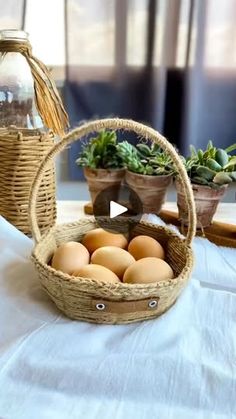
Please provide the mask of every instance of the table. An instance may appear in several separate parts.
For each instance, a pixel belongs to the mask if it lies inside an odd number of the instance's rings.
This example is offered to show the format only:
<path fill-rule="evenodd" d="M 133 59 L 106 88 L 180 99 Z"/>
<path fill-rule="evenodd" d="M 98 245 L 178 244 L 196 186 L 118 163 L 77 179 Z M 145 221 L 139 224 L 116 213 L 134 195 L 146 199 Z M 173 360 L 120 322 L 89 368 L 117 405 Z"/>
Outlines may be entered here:
<path fill-rule="evenodd" d="M 58 201 L 58 224 L 77 220 L 84 217 L 90 217 L 85 215 L 83 210 L 84 206 L 88 201 Z M 216 214 L 214 218 L 216 221 L 225 222 L 231 224 L 236 224 L 236 203 L 220 203 L 217 210 Z M 163 209 L 177 212 L 177 206 L 175 202 L 168 202 L 164 204 Z"/>
<path fill-rule="evenodd" d="M 145 419 L 149 418 L 214 419 L 235 418 L 236 365 L 235 360 L 236 337 L 235 330 L 236 308 L 236 288 L 235 249 L 220 248 L 198 237 L 194 241 L 195 266 L 191 279 L 174 306 L 158 319 L 126 325 L 101 325 L 72 321 L 59 312 L 41 287 L 30 258 L 33 241 L 3 221 L 0 227 L 0 241 L 2 245 L 0 255 L 0 299 L 1 303 L 0 334 L 0 418 L 29 419 L 77 419 L 83 417 L 87 419 L 108 418 L 122 419 L 126 418 Z M 72 221 L 83 216 L 83 201 L 60 201 L 58 205 L 58 223 Z M 220 220 L 234 221 L 235 204 L 221 204 L 216 217 Z M 164 208 L 173 209 L 174 204 L 168 202 Z"/>

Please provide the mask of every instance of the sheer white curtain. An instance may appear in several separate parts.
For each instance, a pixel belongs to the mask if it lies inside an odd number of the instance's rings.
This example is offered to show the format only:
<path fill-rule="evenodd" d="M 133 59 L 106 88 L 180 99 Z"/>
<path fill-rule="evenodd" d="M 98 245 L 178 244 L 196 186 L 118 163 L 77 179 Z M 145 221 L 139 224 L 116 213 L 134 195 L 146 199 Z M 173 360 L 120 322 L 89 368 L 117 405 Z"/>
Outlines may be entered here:
<path fill-rule="evenodd" d="M 0 29 L 19 29 L 23 27 L 24 21 L 24 8 L 25 4 L 24 0 L 10 0 L 8 1 L 0 0 Z"/>
<path fill-rule="evenodd" d="M 235 140 L 236 124 L 235 112 L 236 96 L 236 0 L 78 0 L 0 0 L 0 28 L 25 28 L 30 34 L 30 38 L 36 55 L 52 68 L 55 79 L 62 79 L 66 76 L 63 70 L 67 64 L 67 78 L 73 85 L 78 87 L 79 96 L 74 98 L 74 103 L 68 103 L 73 123 L 77 123 L 80 119 L 109 114 L 120 114 L 135 117 L 152 124 L 167 135 L 186 151 L 190 143 L 204 146 L 210 137 L 218 144 L 228 144 Z"/>
<path fill-rule="evenodd" d="M 190 49 L 189 60 L 186 66 L 185 108 L 183 112 L 183 136 L 186 147 L 189 143 L 204 147 L 207 141 L 211 139 L 219 146 L 225 146 L 235 141 L 236 129 L 236 120 L 235 116 L 236 106 L 236 0 L 211 0 L 201 1 L 199 0 L 194 2 L 192 25 L 190 29 Z"/>

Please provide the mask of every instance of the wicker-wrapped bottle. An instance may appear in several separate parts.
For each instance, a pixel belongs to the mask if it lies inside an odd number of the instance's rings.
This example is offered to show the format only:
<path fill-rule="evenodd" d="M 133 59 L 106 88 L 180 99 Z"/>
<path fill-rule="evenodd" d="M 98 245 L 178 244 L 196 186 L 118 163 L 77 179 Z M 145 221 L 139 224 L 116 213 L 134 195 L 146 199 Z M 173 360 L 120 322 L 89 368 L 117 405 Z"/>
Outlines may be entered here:
<path fill-rule="evenodd" d="M 51 79 L 48 71 L 44 65 L 32 55 L 27 33 L 15 30 L 0 31 L 0 214 L 26 234 L 31 234 L 28 219 L 28 213 L 29 193 L 32 181 L 40 163 L 54 143 L 56 134 L 62 134 L 68 120 L 55 86 Z M 37 215 L 39 223 L 44 231 L 53 225 L 56 215 L 55 184 L 55 174 L 53 162 L 48 167 L 40 187 L 40 194 L 37 205 Z"/>

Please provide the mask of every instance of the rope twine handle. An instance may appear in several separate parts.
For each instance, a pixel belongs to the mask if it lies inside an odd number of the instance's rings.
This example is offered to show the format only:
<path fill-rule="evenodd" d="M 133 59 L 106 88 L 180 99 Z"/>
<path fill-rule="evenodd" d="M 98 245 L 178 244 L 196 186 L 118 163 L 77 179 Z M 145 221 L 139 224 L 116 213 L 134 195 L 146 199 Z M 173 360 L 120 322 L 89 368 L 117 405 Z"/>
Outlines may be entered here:
<path fill-rule="evenodd" d="M 23 41 L 1 40 L 0 43 L 0 53 L 17 52 L 22 54 L 29 64 L 34 82 L 34 89 L 37 109 L 46 127 L 51 128 L 57 135 L 63 136 L 67 127 L 69 126 L 69 121 L 68 116 L 65 110 L 57 89 L 48 69 L 41 61 L 32 55 L 32 49 L 30 44 L 27 40 Z"/>
<path fill-rule="evenodd" d="M 57 154 L 69 145 L 89 134 L 105 129 L 133 131 L 139 136 L 151 140 L 157 144 L 166 152 L 170 155 L 177 170 L 179 175 L 179 179 L 182 185 L 186 197 L 186 201 L 188 209 L 188 229 L 186 237 L 186 243 L 189 247 L 195 235 L 196 227 L 196 216 L 195 205 L 192 188 L 185 168 L 180 157 L 172 145 L 168 142 L 166 138 L 152 128 L 132 120 L 115 118 L 113 119 L 103 119 L 89 122 L 78 127 L 69 132 L 59 143 L 55 144 L 45 157 L 38 169 L 36 176 L 32 184 L 29 200 L 29 219 L 31 226 L 32 234 L 37 244 L 40 241 L 41 235 L 38 224 L 36 214 L 36 204 L 39 187 L 45 170 L 47 166 Z"/>

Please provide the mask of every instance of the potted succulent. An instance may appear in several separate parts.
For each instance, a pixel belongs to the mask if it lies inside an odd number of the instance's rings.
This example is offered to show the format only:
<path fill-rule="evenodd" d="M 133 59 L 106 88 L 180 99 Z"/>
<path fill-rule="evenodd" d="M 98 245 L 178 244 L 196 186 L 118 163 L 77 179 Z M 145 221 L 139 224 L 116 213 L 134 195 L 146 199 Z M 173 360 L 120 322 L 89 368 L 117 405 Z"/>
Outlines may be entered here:
<path fill-rule="evenodd" d="M 201 150 L 202 149 L 197 150 L 191 145 L 191 155 L 184 160 L 187 172 L 191 181 L 195 201 L 197 217 L 197 224 L 198 228 L 204 228 L 210 225 L 217 208 L 219 202 L 225 193 L 229 183 L 236 181 L 236 156 L 228 154 L 232 151 L 236 149 L 236 143 L 224 150 L 219 148 L 216 148 L 210 140 L 205 151 Z M 179 211 L 179 218 L 185 225 L 188 223 L 187 208 L 182 187 L 178 177 L 175 182 L 177 191 L 177 203 Z"/>
<path fill-rule="evenodd" d="M 142 202 L 143 208 L 143 212 L 148 213 L 159 213 L 165 200 L 167 188 L 171 184 L 173 172 L 173 169 L 170 157 L 166 153 L 161 150 L 159 146 L 154 143 L 150 145 L 148 143 L 140 142 L 135 146 L 125 141 L 117 145 L 118 152 L 123 161 L 123 163 L 127 170 L 125 179 L 127 184 L 138 194 Z"/>
<path fill-rule="evenodd" d="M 88 183 L 91 197 L 93 204 L 98 193 L 104 189 L 111 186 L 119 186 L 124 178 L 125 172 L 122 159 L 117 151 L 117 137 L 115 131 L 103 130 L 97 136 L 92 138 L 88 143 L 83 144 L 81 153 L 76 161 L 76 164 L 84 168 L 84 175 Z"/>

